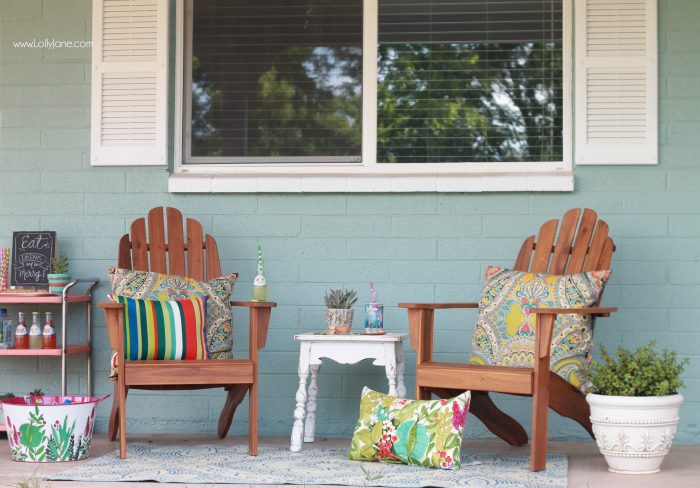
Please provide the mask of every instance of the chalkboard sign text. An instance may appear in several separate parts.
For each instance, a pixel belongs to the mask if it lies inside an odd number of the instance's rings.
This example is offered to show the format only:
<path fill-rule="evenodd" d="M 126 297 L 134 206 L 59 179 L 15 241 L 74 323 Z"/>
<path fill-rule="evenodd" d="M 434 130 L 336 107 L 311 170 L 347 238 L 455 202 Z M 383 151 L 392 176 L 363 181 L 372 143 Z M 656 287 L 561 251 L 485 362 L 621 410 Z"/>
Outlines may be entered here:
<path fill-rule="evenodd" d="M 11 266 L 11 286 L 45 286 L 49 284 L 47 276 L 51 271 L 51 258 L 55 256 L 56 244 L 56 231 L 21 231 L 13 233 L 13 240 Z"/>

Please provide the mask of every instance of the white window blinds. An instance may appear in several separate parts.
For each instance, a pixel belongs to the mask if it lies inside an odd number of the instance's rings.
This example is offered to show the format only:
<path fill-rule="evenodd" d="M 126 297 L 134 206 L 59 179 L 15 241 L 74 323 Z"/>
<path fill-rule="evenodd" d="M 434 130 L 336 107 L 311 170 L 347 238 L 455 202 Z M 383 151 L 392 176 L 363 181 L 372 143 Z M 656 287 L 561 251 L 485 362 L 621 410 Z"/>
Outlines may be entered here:
<path fill-rule="evenodd" d="M 167 14 L 168 2 L 160 0 L 93 0 L 91 142 L 91 165 L 165 165 L 167 153 L 167 99 L 168 95 L 167 74 Z"/>
<path fill-rule="evenodd" d="M 580 164 L 658 164 L 658 129 L 657 0 L 575 0 L 576 27 L 575 102 L 575 163 Z"/>
<path fill-rule="evenodd" d="M 378 111 L 378 161 L 384 163 L 504 162 L 547 162 L 563 160 L 563 9 L 562 0 L 379 0 Z"/>

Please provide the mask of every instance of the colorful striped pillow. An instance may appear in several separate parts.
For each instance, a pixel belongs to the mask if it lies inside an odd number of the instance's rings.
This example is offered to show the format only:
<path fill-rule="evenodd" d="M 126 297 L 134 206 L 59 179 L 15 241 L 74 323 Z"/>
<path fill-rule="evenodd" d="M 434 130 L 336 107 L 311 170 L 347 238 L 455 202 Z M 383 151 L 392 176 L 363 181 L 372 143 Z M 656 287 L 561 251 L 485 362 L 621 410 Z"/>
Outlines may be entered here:
<path fill-rule="evenodd" d="M 168 300 L 142 300 L 115 295 L 116 302 L 125 304 L 124 323 L 125 358 L 129 360 L 153 360 L 209 359 L 205 337 L 207 297 L 195 297 L 188 299 Z"/>

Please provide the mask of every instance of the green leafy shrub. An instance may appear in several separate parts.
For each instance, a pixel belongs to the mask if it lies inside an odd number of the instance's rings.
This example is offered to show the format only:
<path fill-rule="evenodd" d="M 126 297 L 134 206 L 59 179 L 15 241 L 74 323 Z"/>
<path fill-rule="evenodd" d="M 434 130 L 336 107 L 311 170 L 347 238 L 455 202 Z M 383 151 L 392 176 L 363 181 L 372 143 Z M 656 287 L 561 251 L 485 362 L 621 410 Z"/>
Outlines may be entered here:
<path fill-rule="evenodd" d="M 591 368 L 590 379 L 593 385 L 592 391 L 597 394 L 615 396 L 661 396 L 674 394 L 685 385 L 679 377 L 688 363 L 689 359 L 679 360 L 675 351 L 664 350 L 660 353 L 653 349 L 656 341 L 652 341 L 633 352 L 620 346 L 616 349 L 617 358 L 610 356 L 605 348 L 601 346 L 601 352 L 602 362 L 594 361 Z"/>

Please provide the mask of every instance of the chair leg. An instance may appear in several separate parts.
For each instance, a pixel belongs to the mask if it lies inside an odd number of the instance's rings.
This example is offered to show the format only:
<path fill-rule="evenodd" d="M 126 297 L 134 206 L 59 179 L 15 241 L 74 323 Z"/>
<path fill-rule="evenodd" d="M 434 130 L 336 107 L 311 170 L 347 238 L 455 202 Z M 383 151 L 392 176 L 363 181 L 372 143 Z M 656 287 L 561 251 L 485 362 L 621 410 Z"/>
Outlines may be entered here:
<path fill-rule="evenodd" d="M 110 441 L 116 440 L 119 429 L 119 389 L 118 382 L 115 381 L 114 388 L 112 404 L 112 408 L 110 413 L 108 427 L 108 436 Z M 129 388 L 125 388 L 126 394 L 127 396 Z"/>
<path fill-rule="evenodd" d="M 119 424 L 120 446 L 120 459 L 126 459 L 126 410 L 125 405 L 127 390 L 123 376 L 119 376 L 118 381 L 119 393 Z"/>
<path fill-rule="evenodd" d="M 217 433 L 220 438 L 226 437 L 232 422 L 234 414 L 238 406 L 243 400 L 250 385 L 244 384 L 237 384 L 227 387 L 228 392 L 226 400 L 220 416 Z"/>
<path fill-rule="evenodd" d="M 547 371 L 539 386 L 536 377 L 533 399 L 532 435 L 531 452 L 531 458 L 530 471 L 543 471 L 546 467 L 546 460 L 548 429 L 548 418 L 549 396 L 548 383 L 549 375 Z"/>
<path fill-rule="evenodd" d="M 472 391 L 470 410 L 491 432 L 509 444 L 515 446 L 521 446 L 527 444 L 528 440 L 527 433 L 521 424 L 498 408 L 494 403 L 487 392 L 477 391 Z"/>
<path fill-rule="evenodd" d="M 594 436 L 590 419 L 590 408 L 583 393 L 562 378 L 554 372 L 550 372 L 549 401 L 549 405 L 554 411 L 563 416 L 571 419 L 579 423 L 589 434 L 593 439 Z"/>
<path fill-rule="evenodd" d="M 258 385 L 256 380 L 250 385 L 249 404 L 249 454 L 252 456 L 258 456 Z"/>
<path fill-rule="evenodd" d="M 429 400 L 431 397 L 431 392 L 429 388 L 416 385 L 416 399 L 419 400 Z"/>

